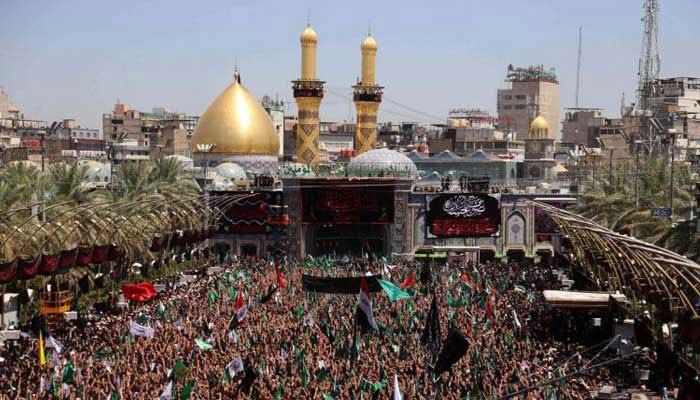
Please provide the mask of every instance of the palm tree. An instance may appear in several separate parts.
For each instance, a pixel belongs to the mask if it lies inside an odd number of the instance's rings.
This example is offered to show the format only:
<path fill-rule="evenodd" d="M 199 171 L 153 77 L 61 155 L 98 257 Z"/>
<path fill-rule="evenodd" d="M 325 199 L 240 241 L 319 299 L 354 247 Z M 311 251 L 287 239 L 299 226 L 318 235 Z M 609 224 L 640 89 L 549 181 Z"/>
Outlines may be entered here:
<path fill-rule="evenodd" d="M 633 164 L 621 164 L 615 167 L 613 173 L 601 176 L 589 185 L 580 197 L 580 204 L 574 209 L 577 213 L 615 231 L 632 234 L 644 240 L 667 248 L 680 254 L 687 254 L 697 260 L 700 244 L 700 239 L 686 227 L 674 226 L 669 219 L 651 216 L 651 208 L 669 207 L 670 168 L 668 159 L 650 157 L 640 163 L 638 172 Z M 674 200 L 674 215 L 686 215 L 690 213 L 693 197 L 690 191 L 692 179 L 692 174 L 688 166 L 682 163 L 676 163 L 673 182 Z M 639 209 L 635 208 L 635 189 L 639 200 Z"/>

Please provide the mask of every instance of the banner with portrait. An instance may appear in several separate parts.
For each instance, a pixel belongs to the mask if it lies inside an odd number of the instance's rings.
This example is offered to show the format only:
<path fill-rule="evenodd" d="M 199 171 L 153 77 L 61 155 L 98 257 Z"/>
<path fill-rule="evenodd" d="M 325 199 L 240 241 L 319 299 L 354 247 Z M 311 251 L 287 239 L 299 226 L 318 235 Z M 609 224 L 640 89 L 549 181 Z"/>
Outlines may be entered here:
<path fill-rule="evenodd" d="M 499 197 L 481 193 L 461 193 L 457 194 L 426 195 L 426 238 L 455 238 L 476 237 L 499 236 L 501 223 L 500 204 Z"/>

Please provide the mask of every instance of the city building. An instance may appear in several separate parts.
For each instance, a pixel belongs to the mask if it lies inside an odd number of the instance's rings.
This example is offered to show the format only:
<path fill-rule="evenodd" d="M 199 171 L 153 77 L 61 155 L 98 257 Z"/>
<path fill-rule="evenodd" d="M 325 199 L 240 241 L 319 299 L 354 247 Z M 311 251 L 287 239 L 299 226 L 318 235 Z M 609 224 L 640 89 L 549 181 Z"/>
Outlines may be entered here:
<path fill-rule="evenodd" d="M 648 106 L 657 114 L 687 114 L 685 113 L 695 114 L 700 113 L 700 78 L 684 77 L 674 77 L 672 78 L 655 80 L 650 85 L 650 89 L 648 95 Z"/>
<path fill-rule="evenodd" d="M 542 65 L 519 68 L 509 65 L 506 80 L 507 88 L 497 90 L 497 103 L 498 119 L 500 123 L 499 128 L 516 132 L 516 140 L 523 140 L 528 138 L 530 124 L 539 112 L 551 127 L 555 139 L 559 139 L 559 82 L 553 68 L 546 71 Z"/>
<path fill-rule="evenodd" d="M 23 119 L 20 114 L 20 110 L 10 101 L 9 96 L 4 90 L 0 89 L 0 119 Z"/>
<path fill-rule="evenodd" d="M 429 148 L 432 153 L 436 154 L 445 150 L 449 150 L 460 155 L 465 156 L 473 153 L 477 150 L 481 150 L 489 154 L 497 156 L 506 156 L 520 161 L 524 160 L 525 145 L 523 141 L 516 140 L 513 133 L 500 130 L 497 118 L 492 117 L 485 111 L 478 109 L 455 109 L 450 111 L 446 125 L 433 125 L 441 130 L 439 134 L 428 139 Z"/>
<path fill-rule="evenodd" d="M 285 135 L 284 136 L 285 128 L 284 102 L 277 98 L 273 99 L 267 95 L 262 98 L 261 103 L 263 107 L 268 113 L 278 134 L 279 141 L 280 145 L 278 155 L 282 156 L 284 155 Z"/>
<path fill-rule="evenodd" d="M 128 105 L 118 102 L 111 113 L 103 115 L 103 134 L 106 142 L 119 142 L 125 140 L 136 141 L 136 146 L 148 149 L 149 157 L 161 157 L 173 155 L 189 156 L 191 137 L 199 117 L 171 111 L 164 107 L 153 108 L 151 113 L 130 109 Z"/>
<path fill-rule="evenodd" d="M 595 138 L 600 135 L 600 127 L 606 124 L 607 119 L 602 114 L 601 109 L 595 108 L 565 108 L 565 116 L 562 126 L 562 135 L 561 142 L 570 144 L 588 146 L 597 146 Z"/>
<path fill-rule="evenodd" d="M 412 160 L 423 176 L 436 172 L 440 176 L 452 176 L 452 181 L 456 183 L 459 177 L 486 177 L 494 188 L 512 188 L 517 187 L 517 179 L 522 176 L 522 160 L 517 160 L 511 157 L 492 155 L 482 150 L 478 150 L 465 156 L 458 155 L 449 150 L 445 150 L 430 157 L 415 150 L 407 154 L 408 158 Z"/>

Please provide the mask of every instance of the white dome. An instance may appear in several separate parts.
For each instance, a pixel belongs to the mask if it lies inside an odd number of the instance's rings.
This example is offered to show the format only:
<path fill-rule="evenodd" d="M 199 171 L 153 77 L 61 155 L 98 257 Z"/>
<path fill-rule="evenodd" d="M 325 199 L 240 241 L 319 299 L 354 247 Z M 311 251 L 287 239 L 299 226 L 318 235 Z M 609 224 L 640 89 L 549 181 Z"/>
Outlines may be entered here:
<path fill-rule="evenodd" d="M 385 148 L 381 148 L 365 152 L 352 159 L 348 165 L 348 170 L 355 173 L 369 170 L 381 170 L 386 173 L 390 173 L 395 172 L 399 175 L 408 175 L 413 176 L 417 175 L 418 170 L 414 162 L 405 155 L 396 151 Z"/>
<path fill-rule="evenodd" d="M 89 181 L 94 182 L 105 182 L 109 180 L 110 174 L 110 166 L 96 161 L 87 161 L 79 163 L 79 165 L 86 168 L 84 173 L 84 177 Z"/>
<path fill-rule="evenodd" d="M 247 175 L 245 171 L 242 167 L 234 163 L 226 162 L 220 164 L 216 166 L 216 173 L 220 176 L 227 179 L 231 179 L 240 180 L 247 179 Z"/>
<path fill-rule="evenodd" d="M 194 169 L 194 164 L 193 159 L 185 156 L 179 155 L 170 155 L 163 158 L 168 159 L 173 159 L 178 161 L 183 164 L 185 170 L 190 170 Z"/>

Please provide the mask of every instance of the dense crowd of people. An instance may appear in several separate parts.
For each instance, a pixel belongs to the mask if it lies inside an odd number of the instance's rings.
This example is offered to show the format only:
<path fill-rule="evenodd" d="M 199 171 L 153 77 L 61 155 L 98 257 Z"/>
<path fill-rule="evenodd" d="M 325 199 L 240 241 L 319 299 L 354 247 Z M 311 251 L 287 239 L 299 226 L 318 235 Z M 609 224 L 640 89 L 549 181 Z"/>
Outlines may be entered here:
<path fill-rule="evenodd" d="M 541 289 L 558 288 L 559 282 L 548 267 L 493 263 L 431 268 L 429 275 L 417 262 L 402 262 L 391 265 L 381 260 L 324 258 L 275 265 L 269 260 L 234 260 L 213 276 L 203 274 L 192 283 L 180 284 L 145 303 L 130 303 L 121 315 L 102 315 L 68 329 L 53 328 L 43 342 L 59 343 L 46 349 L 46 365 L 40 366 L 38 356 L 39 338 L 31 334 L 0 349 L 0 398 L 141 399 L 171 398 L 331 399 L 390 398 L 395 390 L 394 376 L 405 399 L 435 398 L 452 399 L 499 398 L 545 381 L 551 382 L 513 397 L 521 399 L 588 399 L 590 391 L 612 381 L 606 368 L 566 379 L 556 380 L 590 362 L 579 344 L 556 341 L 552 335 L 551 310 L 544 304 Z M 381 290 L 370 294 L 376 328 L 365 333 L 355 327 L 358 295 L 323 294 L 302 290 L 301 274 L 321 276 L 362 276 L 373 273 L 404 288 L 411 296 L 393 301 Z M 430 371 L 435 359 L 420 340 L 434 298 L 438 307 L 440 330 L 444 339 L 448 332 L 460 331 L 468 341 L 467 352 L 449 371 L 437 377 Z"/>

